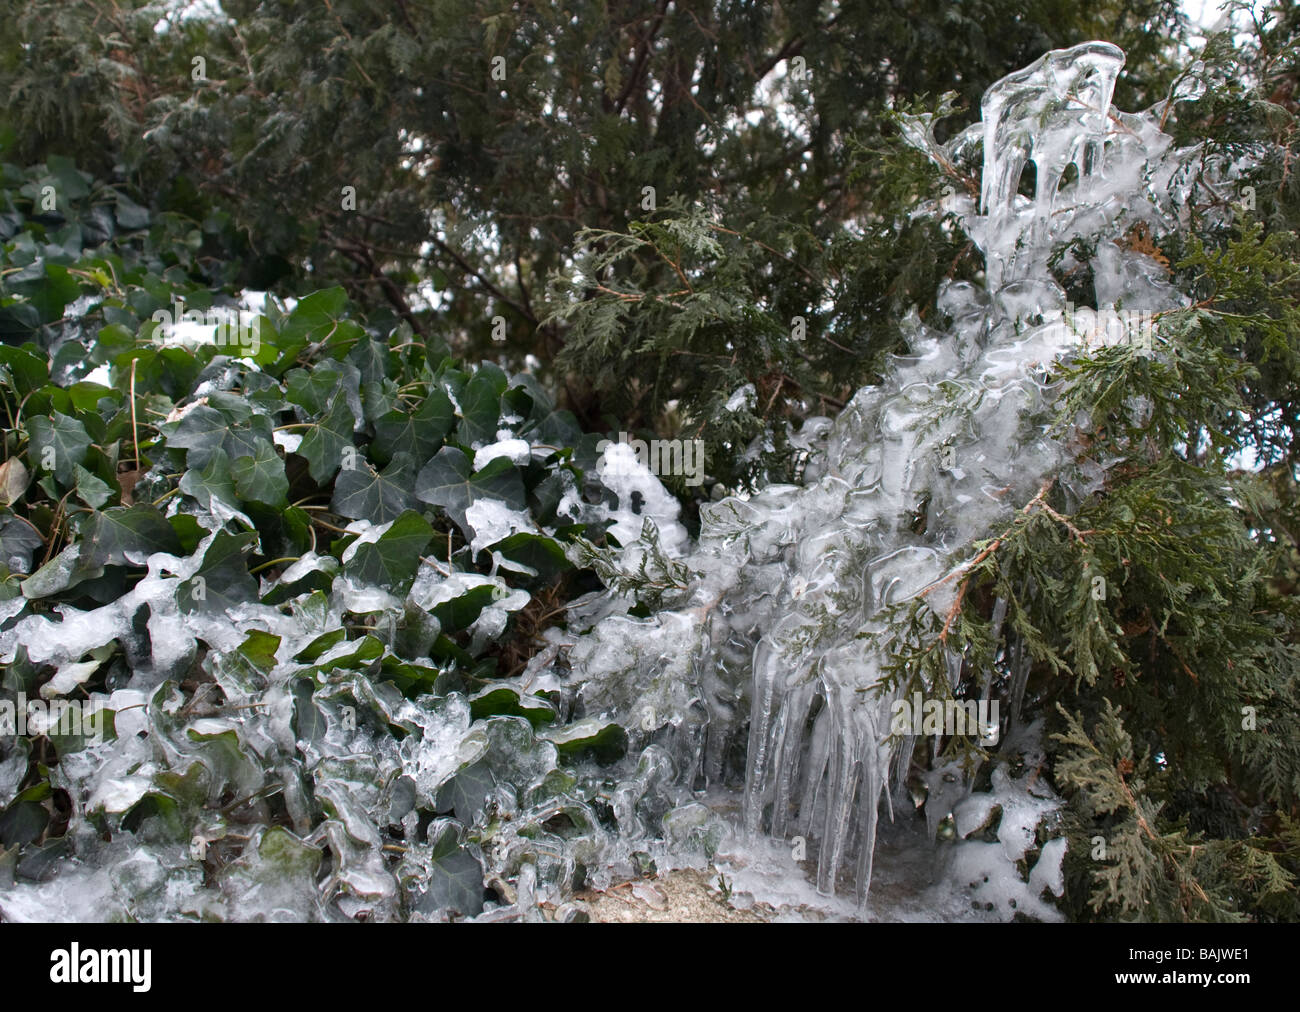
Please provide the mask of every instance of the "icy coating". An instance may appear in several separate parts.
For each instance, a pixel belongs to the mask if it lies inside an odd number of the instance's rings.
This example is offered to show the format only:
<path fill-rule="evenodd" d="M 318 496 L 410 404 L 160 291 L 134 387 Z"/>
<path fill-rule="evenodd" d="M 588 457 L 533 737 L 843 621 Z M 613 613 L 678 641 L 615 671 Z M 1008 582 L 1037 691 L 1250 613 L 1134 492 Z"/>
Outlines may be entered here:
<path fill-rule="evenodd" d="M 1197 150 L 1176 151 L 1159 127 L 1164 104 L 1134 116 L 1109 108 L 1123 53 L 1106 43 L 1093 43 L 1048 55 L 989 89 L 981 121 L 941 146 L 924 118 L 910 121 L 909 138 L 945 167 L 984 157 L 981 195 L 944 198 L 988 258 L 986 285 L 948 284 L 938 300 L 947 329 L 908 319 L 912 348 L 881 385 L 860 390 L 836 420 L 812 419 L 793 439 L 810 453 L 803 486 L 777 485 L 703 507 L 699 541 L 689 539 L 675 501 L 622 444 L 612 444 L 594 472 L 611 502 L 597 508 L 570 487 L 559 508 L 575 520 L 607 520 L 624 549 L 578 560 L 597 569 L 611 588 L 572 604 L 568 623 L 519 675 L 483 690 L 515 692 L 520 716 L 474 717 L 478 697 L 439 689 L 409 700 L 379 671 L 385 647 L 419 664 L 431 638 L 429 610 L 488 584 L 494 591 L 472 630 L 486 642 L 529 597 L 498 578 L 425 564 L 404 599 L 379 586 L 354 586 L 331 558 L 305 555 L 280 582 L 323 572 L 333 584 L 277 607 L 248 603 L 217 619 L 179 605 L 207 556 L 231 550 L 230 514 L 213 498 L 207 537 L 191 558 L 153 555 L 144 578 L 122 599 L 92 611 L 20 617 L 0 634 L 0 664 L 58 669 L 42 692 L 70 691 L 96 667 L 84 659 L 120 643 L 133 673 L 130 684 L 97 701 L 115 713 L 116 738 L 63 754 L 54 778 L 74 802 L 65 839 L 25 871 L 0 854 L 0 919 L 437 919 L 449 910 L 483 919 L 539 919 L 543 901 L 563 920 L 573 891 L 716 855 L 732 807 L 755 855 L 804 840 L 823 895 L 852 879 L 865 905 L 883 793 L 902 787 L 916 741 L 890 737 L 891 692 L 881 692 L 892 607 L 919 598 L 943 616 L 974 541 L 998 530 L 1055 475 L 1078 501 L 1101 483 L 1104 464 L 1078 464 L 1041 424 L 1056 396 L 1047 369 L 1083 341 L 1127 339 L 1124 333 L 1080 334 L 1065 322 L 1065 295 L 1046 268 L 1050 252 L 1075 236 L 1100 237 L 1092 260 L 1099 310 L 1162 310 L 1186 304 L 1154 260 L 1113 243 L 1140 221 L 1156 232 L 1178 225 Z M 975 792 L 960 768 L 940 767 L 925 775 L 930 836 L 950 814 L 957 834 L 948 874 L 996 916 L 1058 916 L 1043 894 L 1060 895 L 1064 839 L 1046 839 L 1059 802 L 1037 777 L 1037 728 L 1005 720 L 990 792 Z M 467 518 L 482 548 L 528 526 L 529 517 L 484 501 Z M 201 664 L 225 702 L 211 709 L 202 680 L 188 697 L 177 682 L 199 656 L 199 640 L 209 649 Z M 525 460 L 532 448 L 507 432 L 475 458 Z M 378 616 L 371 636 L 330 641 L 352 612 Z M 29 760 L 20 749 L 0 763 L 0 787 L 7 798 Z M 636 583 L 656 594 L 651 618 L 631 615 Z M 1000 660 L 1014 684 L 1027 670 L 1014 649 Z M 996 843 L 966 840 L 997 814 Z M 357 549 L 387 529 L 356 522 Z M 598 757 L 624 734 L 628 750 L 617 762 Z M 751 860 L 748 875 L 756 880 L 779 864 Z M 1037 190 L 1020 193 L 1031 161 Z M 1016 864 L 1037 853 L 1026 882 Z M 484 906 L 484 882 L 502 899 Z M 229 859 L 202 863 L 208 847 Z"/>
<path fill-rule="evenodd" d="M 730 498 L 703 508 L 699 546 L 680 562 L 696 574 L 671 610 L 648 621 L 608 618 L 574 649 L 575 673 L 598 684 L 622 676 L 639 694 L 623 695 L 617 716 L 632 723 L 672 706 L 684 740 L 679 752 L 706 783 L 724 782 L 732 756 L 744 753 L 744 826 L 749 833 L 817 843 L 817 887 L 831 894 L 847 870 L 864 904 L 871 875 L 881 794 L 906 776 L 915 739 L 890 737 L 891 691 L 882 691 L 891 608 L 919 597 L 940 617 L 951 608 L 958 579 L 944 580 L 972 558 L 972 543 L 999 530 L 1056 475 L 1076 502 L 1100 485 L 1103 465 L 1074 460 L 1041 424 L 1057 392 L 1046 382 L 1050 365 L 1082 344 L 1134 339 L 1124 325 L 1083 334 L 1048 266 L 1049 254 L 1075 237 L 1099 238 L 1092 263 L 1101 320 L 1107 311 L 1160 311 L 1188 304 L 1155 260 L 1116 244 L 1138 222 L 1155 233 L 1180 223 L 1198 149 L 1174 150 L 1159 126 L 1166 102 L 1135 116 L 1113 110 L 1109 103 L 1124 54 L 1111 44 L 1096 42 L 1052 53 L 992 86 L 982 104 L 983 120 L 941 146 L 924 116 L 907 123 L 909 139 L 943 167 L 956 167 L 983 149 L 980 204 L 961 194 L 945 201 L 988 258 L 985 286 L 950 282 L 938 299 L 948 330 L 910 320 L 912 355 L 900 359 L 884 384 L 860 390 L 833 424 L 820 419 L 805 428 L 828 430 L 801 486 L 772 486 L 747 499 Z M 1035 827 L 1060 804 L 1032 776 L 1013 781 L 1007 760 L 1036 751 L 1034 727 L 1005 727 L 991 794 L 974 795 L 957 767 L 927 775 L 930 832 L 956 808 L 958 837 L 966 837 L 1000 809 L 1001 864 L 976 841 L 961 843 L 953 873 L 960 882 L 1002 876 L 993 891 L 1005 902 L 1021 885 L 1013 867 L 1035 845 Z M 1038 897 L 1045 888 L 1059 895 L 1063 838 L 1044 845 L 1018 908 L 1052 916 Z M 1028 670 L 1014 654 L 1004 659 L 1013 680 Z M 1031 162 L 1036 188 L 1021 183 Z M 955 681 L 962 658 L 947 658 Z"/>

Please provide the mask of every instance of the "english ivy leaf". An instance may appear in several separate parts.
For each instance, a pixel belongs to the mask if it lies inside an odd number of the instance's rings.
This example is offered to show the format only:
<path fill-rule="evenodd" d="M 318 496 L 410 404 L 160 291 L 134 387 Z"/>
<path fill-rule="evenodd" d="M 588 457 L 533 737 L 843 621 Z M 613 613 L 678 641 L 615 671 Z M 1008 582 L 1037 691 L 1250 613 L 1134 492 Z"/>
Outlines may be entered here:
<path fill-rule="evenodd" d="M 186 449 L 186 464 L 192 469 L 206 466 L 214 453 L 223 446 L 230 428 L 230 422 L 222 413 L 205 405 L 200 405 L 188 411 L 182 419 L 170 426 L 162 426 L 167 447 Z"/>
<path fill-rule="evenodd" d="M 508 378 L 500 368 L 490 363 L 484 363 L 477 370 L 466 385 L 461 397 L 462 419 L 459 430 L 460 440 L 470 445 L 495 441 L 501 410 L 501 399 L 508 386 Z"/>
<path fill-rule="evenodd" d="M 425 462 L 434 454 L 455 422 L 454 407 L 442 388 L 435 388 L 415 412 L 409 414 L 396 410 L 386 413 L 375 421 L 375 438 L 371 448 L 379 460 L 386 461 L 398 453 L 409 453 L 417 462 Z"/>
<path fill-rule="evenodd" d="M 572 412 L 565 410 L 555 410 L 550 412 L 536 424 L 534 441 L 554 447 L 569 447 L 575 445 L 584 433 Z"/>
<path fill-rule="evenodd" d="M 209 530 L 201 526 L 193 515 L 186 513 L 177 513 L 167 518 L 169 523 L 175 532 L 180 542 L 180 554 L 185 555 L 192 554 L 204 537 L 208 534 Z"/>
<path fill-rule="evenodd" d="M 11 513 L 0 514 L 0 564 L 4 564 L 13 573 L 29 573 L 31 568 L 33 553 L 44 545 L 44 541 L 37 529 L 28 521 Z"/>
<path fill-rule="evenodd" d="M 257 457 L 262 443 L 273 445 L 273 430 L 270 420 L 264 416 L 254 415 L 247 424 L 234 426 L 228 429 L 222 446 L 233 464 L 239 458 L 245 456 Z"/>
<path fill-rule="evenodd" d="M 37 310 L 42 322 L 52 324 L 61 319 L 68 304 L 77 300 L 80 295 L 81 288 L 76 278 L 71 275 L 66 267 L 52 263 L 47 263 L 44 270 L 45 276 L 43 283 L 36 284 L 28 299 L 29 303 Z M 17 290 L 20 285 L 12 285 Z"/>
<path fill-rule="evenodd" d="M 218 449 L 213 450 L 207 464 L 201 468 L 190 467 L 178 483 L 183 493 L 192 497 L 208 510 L 212 510 L 212 502 L 216 500 L 230 509 L 238 510 L 240 505 L 231 472 L 229 459 L 224 450 Z"/>
<path fill-rule="evenodd" d="M 562 547 L 552 537 L 520 531 L 489 547 L 501 553 L 505 558 L 521 564 L 537 571 L 538 575 L 549 582 L 572 567 Z"/>
<path fill-rule="evenodd" d="M 352 362 L 326 359 L 311 369 L 296 369 L 290 372 L 286 379 L 286 396 L 289 401 L 300 406 L 312 417 L 320 416 L 338 397 L 339 392 L 343 393 L 345 402 L 351 411 L 355 420 L 359 421 L 363 415 L 359 392 L 361 375 Z"/>
<path fill-rule="evenodd" d="M 352 519 L 365 519 L 378 525 L 396 519 L 402 512 L 416 505 L 410 491 L 414 469 L 412 458 L 407 454 L 398 454 L 382 472 L 376 473 L 364 458 L 358 458 L 358 468 L 341 470 L 337 478 L 331 507 L 337 514 Z"/>
<path fill-rule="evenodd" d="M 374 542 L 361 545 L 344 569 L 345 574 L 353 577 L 361 585 L 378 585 L 400 597 L 405 595 L 410 588 L 420 564 L 420 558 L 433 535 L 433 527 L 418 513 L 409 510 L 397 518 L 387 532 Z"/>
<path fill-rule="evenodd" d="M 138 565 L 143 563 L 132 562 L 127 555 L 146 556 L 158 552 L 179 553 L 181 546 L 175 531 L 160 511 L 149 505 L 140 504 L 128 507 L 116 507 L 92 514 L 82 528 L 82 559 L 91 566 L 116 565 Z"/>
<path fill-rule="evenodd" d="M 555 708 L 550 702 L 540 697 L 521 694 L 513 685 L 493 685 L 470 697 L 471 717 L 476 720 L 498 715 L 523 716 L 536 727 L 552 722 L 556 716 Z"/>
<path fill-rule="evenodd" d="M 444 447 L 420 472 L 416 480 L 415 496 L 422 501 L 443 507 L 462 528 L 466 529 L 465 508 L 480 498 L 500 499 L 513 509 L 524 509 L 525 491 L 519 472 L 508 458 L 500 457 L 491 461 L 479 472 L 471 473 L 471 464 L 467 454 L 454 447 Z"/>
<path fill-rule="evenodd" d="M 432 846 L 426 892 L 416 906 L 423 912 L 454 911 L 464 916 L 475 916 L 483 910 L 484 891 L 482 865 L 459 842 L 457 828 L 449 822 L 429 827 Z"/>
<path fill-rule="evenodd" d="M 335 629 L 316 637 L 302 650 L 293 657 L 295 661 L 308 664 L 313 662 L 328 650 L 346 638 L 346 629 Z"/>
<path fill-rule="evenodd" d="M 325 484 L 341 467 L 345 452 L 351 449 L 354 459 L 357 454 L 353 444 L 354 418 L 343 397 L 335 397 L 327 413 L 307 433 L 296 451 L 307 460 L 311 477 L 319 484 Z"/>
<path fill-rule="evenodd" d="M 283 506 L 286 502 L 289 485 L 283 461 L 270 441 L 259 441 L 253 455 L 237 457 L 231 465 L 231 473 L 237 494 L 241 500 L 260 502 L 275 507 Z"/>
<path fill-rule="evenodd" d="M 501 585 L 481 584 L 454 598 L 436 605 L 431 612 L 439 622 L 443 631 L 455 631 L 467 628 L 477 619 L 482 610 L 497 600 L 501 592 Z"/>
<path fill-rule="evenodd" d="M 440 811 L 452 810 L 459 821 L 468 826 L 473 824 L 477 815 L 483 811 L 486 799 L 495 788 L 496 783 L 490 768 L 485 762 L 479 761 L 463 768 L 438 790 L 436 804 Z"/>
<path fill-rule="evenodd" d="M 30 483 L 30 474 L 21 460 L 15 457 L 4 461 L 0 466 L 0 506 L 9 506 L 16 502 L 22 497 Z"/>
<path fill-rule="evenodd" d="M 49 821 L 49 814 L 41 804 L 31 801 L 15 801 L 0 816 L 0 841 L 7 847 L 19 846 L 34 842 L 44 831 Z"/>
<path fill-rule="evenodd" d="M 341 320 L 347 305 L 347 295 L 340 285 L 305 296 L 298 301 L 293 310 L 279 327 L 281 338 L 286 343 L 313 341 L 323 341 Z"/>
<path fill-rule="evenodd" d="M 248 573 L 246 557 L 258 539 L 255 532 L 242 532 L 236 535 L 220 530 L 206 549 L 203 562 L 195 576 L 183 582 L 178 590 L 177 597 L 179 608 L 185 614 L 201 611 L 220 613 L 239 604 L 256 600 L 258 587 L 255 578 Z"/>
<path fill-rule="evenodd" d="M 281 637 L 262 630 L 253 629 L 248 635 L 238 650 L 248 661 L 264 672 L 270 672 L 276 664 L 276 652 L 281 642 Z"/>
<path fill-rule="evenodd" d="M 348 359 L 359 369 L 363 384 L 377 384 L 390 375 L 391 361 L 390 350 L 386 342 L 375 338 L 360 340 L 348 355 Z"/>
<path fill-rule="evenodd" d="M 207 395 L 207 406 L 214 408 L 226 417 L 229 422 L 237 424 L 248 423 L 253 415 L 253 411 L 246 397 L 222 390 L 212 390 Z"/>
<path fill-rule="evenodd" d="M 75 487 L 78 498 L 93 509 L 100 509 L 112 498 L 115 492 L 107 483 L 80 465 L 75 466 Z"/>
<path fill-rule="evenodd" d="M 72 403 L 78 412 L 89 412 L 99 410 L 102 401 L 106 398 L 115 406 L 120 406 L 124 398 L 120 391 L 89 381 L 80 381 L 67 388 Z"/>
<path fill-rule="evenodd" d="M 49 370 L 47 362 L 42 358 L 24 349 L 0 343 L 0 368 L 9 374 L 12 379 L 15 392 L 24 397 L 45 385 L 49 380 Z"/>
<path fill-rule="evenodd" d="M 94 580 L 104 575 L 104 565 L 96 565 L 83 554 L 84 543 L 79 542 L 70 545 L 47 563 L 39 568 L 20 585 L 24 597 L 32 600 L 47 597 L 88 581 Z"/>
<path fill-rule="evenodd" d="M 325 716 L 312 700 L 314 684 L 310 679 L 301 678 L 295 680 L 293 685 L 294 711 L 293 715 L 294 731 L 298 740 L 313 742 L 322 739 L 328 730 Z"/>
<path fill-rule="evenodd" d="M 539 736 L 553 743 L 562 756 L 575 758 L 589 752 L 599 763 L 606 764 L 622 756 L 627 750 L 627 734 L 620 725 L 590 716 L 561 728 L 539 732 Z"/>
<path fill-rule="evenodd" d="M 51 418 L 38 415 L 29 419 L 30 450 L 33 469 L 38 472 L 52 470 L 60 484 L 70 488 L 74 479 L 76 465 L 83 463 L 92 441 L 81 421 L 55 411 Z"/>

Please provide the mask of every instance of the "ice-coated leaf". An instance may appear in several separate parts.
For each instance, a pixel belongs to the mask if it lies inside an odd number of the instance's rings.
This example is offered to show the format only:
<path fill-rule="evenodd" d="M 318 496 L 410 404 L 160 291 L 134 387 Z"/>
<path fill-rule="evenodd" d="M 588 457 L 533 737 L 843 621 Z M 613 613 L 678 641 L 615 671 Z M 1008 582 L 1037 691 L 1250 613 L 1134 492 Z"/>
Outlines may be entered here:
<path fill-rule="evenodd" d="M 344 572 L 358 583 L 378 585 L 398 596 L 404 596 L 409 589 L 421 562 L 421 557 L 433 534 L 432 526 L 417 512 L 407 511 L 397 518 L 389 529 L 376 541 L 360 545 L 353 556 L 344 566 Z"/>
<path fill-rule="evenodd" d="M 21 584 L 22 593 L 26 598 L 34 600 L 53 595 L 88 580 L 96 579 L 104 574 L 104 565 L 95 564 L 84 557 L 82 543 L 76 543 L 67 547 L 47 563 L 41 566 Z"/>
<path fill-rule="evenodd" d="M 485 800 L 495 788 L 496 783 L 489 766 L 483 762 L 475 762 L 458 771 L 438 792 L 437 805 L 440 811 L 453 811 L 457 819 L 467 825 L 473 824 L 475 817 L 483 808 Z"/>
<path fill-rule="evenodd" d="M 484 898 L 483 871 L 479 860 L 460 844 L 457 826 L 443 820 L 431 825 L 429 831 L 431 843 L 426 891 L 418 906 L 424 912 L 445 911 L 458 913 L 463 916 L 475 916 L 482 911 Z"/>
<path fill-rule="evenodd" d="M 470 697 L 471 714 L 475 720 L 498 715 L 522 716 L 536 727 L 550 723 L 556 716 L 555 708 L 549 701 L 537 696 L 524 695 L 513 685 L 497 685 L 486 688 Z"/>
<path fill-rule="evenodd" d="M 314 684 L 308 679 L 296 679 L 293 685 L 294 711 L 294 729 L 299 741 L 317 741 L 324 737 L 328 729 L 325 716 L 312 700 Z"/>
<path fill-rule="evenodd" d="M 273 669 L 276 663 L 276 652 L 282 640 L 280 636 L 262 630 L 254 629 L 249 632 L 245 640 L 237 650 L 250 662 L 263 671 L 268 672 Z"/>
<path fill-rule="evenodd" d="M 500 593 L 500 587 L 492 584 L 480 584 L 449 600 L 444 601 L 430 610 L 444 631 L 456 631 L 467 628 L 476 620 L 481 612 L 495 601 Z"/>
<path fill-rule="evenodd" d="M 255 599 L 257 595 L 257 583 L 248 571 L 246 555 L 257 542 L 256 532 L 231 533 L 219 530 L 206 550 L 202 564 L 195 576 L 182 583 L 177 594 L 178 605 L 183 613 L 199 611 L 217 613 Z"/>
<path fill-rule="evenodd" d="M 471 462 L 465 453 L 454 447 L 446 446 L 422 468 L 416 480 L 415 496 L 422 501 L 442 506 L 471 538 L 474 532 L 467 525 L 464 510 L 479 498 L 499 499 L 512 509 L 523 509 L 526 499 L 521 474 L 507 457 L 494 458 L 480 471 L 473 473 Z"/>
<path fill-rule="evenodd" d="M 140 564 L 128 558 L 128 553 L 138 558 L 160 552 L 179 553 L 180 542 L 172 526 L 157 508 L 142 504 L 127 507 L 116 507 L 91 514 L 83 529 L 82 552 L 86 564 L 94 566 Z"/>
<path fill-rule="evenodd" d="M 626 750 L 627 736 L 622 727 L 615 722 L 589 717 L 559 728 L 539 732 L 539 736 L 553 743 L 561 754 L 571 756 L 580 754 L 590 749 L 599 760 L 604 761 L 616 758 Z"/>
<path fill-rule="evenodd" d="M 573 566 L 559 543 L 551 537 L 522 531 L 505 538 L 491 547 L 506 558 L 535 570 L 543 580 L 552 580 Z"/>

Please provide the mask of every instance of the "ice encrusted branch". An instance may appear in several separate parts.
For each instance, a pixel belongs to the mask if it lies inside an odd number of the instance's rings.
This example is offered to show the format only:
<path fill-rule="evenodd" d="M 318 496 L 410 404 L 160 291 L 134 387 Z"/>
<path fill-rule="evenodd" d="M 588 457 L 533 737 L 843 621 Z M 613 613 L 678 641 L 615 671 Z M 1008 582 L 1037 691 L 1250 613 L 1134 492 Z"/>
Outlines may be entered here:
<path fill-rule="evenodd" d="M 1095 42 L 1052 53 L 992 86 L 982 103 L 982 120 L 941 146 L 926 121 L 913 121 L 905 132 L 943 168 L 983 149 L 980 197 L 958 193 L 945 200 L 988 261 L 984 284 L 948 283 L 938 297 L 944 328 L 907 320 L 913 353 L 897 360 L 882 384 L 860 390 L 831 427 L 802 487 L 778 486 L 702 507 L 700 536 L 679 561 L 700 576 L 680 607 L 645 620 L 607 618 L 575 655 L 584 695 L 634 722 L 646 707 L 679 728 L 687 781 L 723 781 L 729 756 L 745 737 L 744 823 L 749 832 L 818 840 L 818 887 L 831 893 L 850 860 L 865 904 L 881 799 L 894 771 L 904 776 L 912 747 L 890 736 L 888 715 L 899 690 L 887 680 L 890 608 L 922 596 L 939 617 L 959 608 L 959 576 L 979 558 L 976 548 L 1060 480 L 1077 502 L 1099 483 L 1078 473 L 1064 446 L 1043 424 L 1059 391 L 1049 380 L 1053 364 L 1083 344 L 1132 340 L 1131 333 L 1079 334 L 1067 315 L 1066 295 L 1049 270 L 1050 257 L 1079 237 L 1096 242 L 1091 264 L 1100 312 L 1119 308 L 1157 313 L 1189 304 L 1153 258 L 1115 243 L 1139 222 L 1155 232 L 1183 225 L 1199 149 L 1176 150 L 1162 129 L 1166 102 L 1138 115 L 1115 111 L 1110 100 L 1124 54 L 1109 43 Z M 994 776 L 995 796 L 974 804 L 999 809 L 1008 834 L 1016 812 L 1037 814 L 1020 824 L 1005 860 L 1021 860 L 1038 819 L 1060 805 L 1045 784 L 1013 780 L 1002 762 Z M 1030 882 L 1058 893 L 1064 840 L 1045 845 Z M 958 777 L 958 793 L 931 791 L 929 816 L 941 818 L 969 796 L 969 778 Z M 691 681 L 675 694 L 688 704 L 666 712 L 662 678 L 667 671 Z M 1025 728 L 1008 728 L 1003 750 L 1035 748 Z M 1032 163 L 1034 185 L 1028 195 L 1021 180 Z M 712 601 L 705 618 L 693 622 L 692 610 Z M 974 830 L 968 803 L 961 829 Z"/>

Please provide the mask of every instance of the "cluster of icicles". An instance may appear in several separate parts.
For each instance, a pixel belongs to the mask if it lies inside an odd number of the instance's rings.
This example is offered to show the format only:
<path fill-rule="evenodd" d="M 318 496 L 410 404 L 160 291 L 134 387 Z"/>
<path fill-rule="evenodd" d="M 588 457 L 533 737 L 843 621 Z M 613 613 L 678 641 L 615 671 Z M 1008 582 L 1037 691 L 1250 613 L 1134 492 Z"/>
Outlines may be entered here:
<path fill-rule="evenodd" d="M 831 894 L 842 876 L 852 877 L 865 904 L 882 795 L 901 786 L 911 762 L 914 738 L 890 738 L 891 693 L 881 690 L 890 607 L 925 593 L 928 606 L 944 616 L 958 581 L 943 578 L 972 558 L 972 544 L 1001 528 L 1054 475 L 1077 501 L 1100 485 L 1104 468 L 1080 464 L 1028 417 L 1044 417 L 1058 391 L 1047 382 L 1051 364 L 1093 337 L 1063 323 L 1067 297 L 1048 270 L 1049 254 L 1077 236 L 1102 239 L 1091 262 L 1099 310 L 1161 311 L 1187 304 L 1153 259 L 1113 243 L 1141 221 L 1155 234 L 1182 223 L 1197 149 L 1175 149 L 1160 127 L 1166 102 L 1140 115 L 1117 112 L 1109 105 L 1124 54 L 1111 44 L 1096 42 L 1052 53 L 992 86 L 982 103 L 982 120 L 941 146 L 927 117 L 910 120 L 908 138 L 942 166 L 970 164 L 983 152 L 980 201 L 958 193 L 942 201 L 988 258 L 985 284 L 949 283 L 938 300 L 946 331 L 910 320 L 912 355 L 899 359 L 882 385 L 861 389 L 836 420 L 814 419 L 802 430 L 814 456 L 802 486 L 770 486 L 750 498 L 727 498 L 703 509 L 700 538 L 681 560 L 697 576 L 671 609 L 649 621 L 608 616 L 573 646 L 574 675 L 589 679 L 586 702 L 622 710 L 626 720 L 673 711 L 689 781 L 719 784 L 744 754 L 744 827 L 751 833 L 817 841 L 817 889 Z M 636 672 L 629 692 L 611 692 L 610 677 Z M 1022 194 L 1022 176 L 1032 161 L 1035 192 Z M 948 667 L 955 681 L 963 658 L 951 655 Z M 1112 329 L 1097 340 L 1128 339 Z"/>

